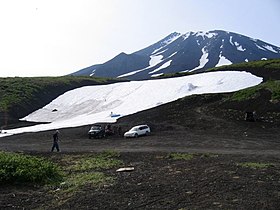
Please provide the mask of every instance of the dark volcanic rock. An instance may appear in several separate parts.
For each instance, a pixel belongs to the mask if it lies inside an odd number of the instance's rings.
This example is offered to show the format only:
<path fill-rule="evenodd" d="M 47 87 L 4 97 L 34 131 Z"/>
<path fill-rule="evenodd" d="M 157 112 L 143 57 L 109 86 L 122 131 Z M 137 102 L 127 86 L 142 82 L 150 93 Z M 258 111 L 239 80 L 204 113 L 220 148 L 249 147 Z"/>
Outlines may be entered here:
<path fill-rule="evenodd" d="M 219 30 L 204 32 L 189 32 L 185 34 L 173 33 L 158 42 L 131 54 L 121 53 L 109 61 L 103 64 L 94 65 L 73 73 L 73 75 L 93 75 L 101 77 L 125 77 L 132 80 L 147 79 L 156 76 L 160 74 L 173 73 L 185 71 L 194 71 L 198 70 L 202 71 L 206 69 L 218 66 L 264 59 L 280 58 L 280 48 L 262 41 L 238 34 Z"/>

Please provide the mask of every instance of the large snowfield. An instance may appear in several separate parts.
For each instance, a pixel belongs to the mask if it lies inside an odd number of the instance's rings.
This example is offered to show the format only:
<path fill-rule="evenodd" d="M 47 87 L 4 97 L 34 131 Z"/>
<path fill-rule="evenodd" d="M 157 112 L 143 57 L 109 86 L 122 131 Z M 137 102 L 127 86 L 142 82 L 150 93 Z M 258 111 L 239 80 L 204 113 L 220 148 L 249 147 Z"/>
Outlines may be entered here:
<path fill-rule="evenodd" d="M 192 94 L 217 93 L 237 91 L 238 90 L 257 85 L 262 82 L 262 78 L 258 77 L 246 72 L 229 71 L 227 72 L 213 72 L 175 78 L 152 80 L 124 82 L 109 85 L 89 86 L 79 88 L 69 91 L 60 96 L 44 107 L 23 118 L 22 120 L 37 122 L 50 122 L 47 124 L 43 124 L 32 126 L 2 131 L 0 137 L 27 132 L 35 132 L 70 127 L 75 127 L 79 126 L 105 122 L 110 123 L 114 122 L 120 117 L 158 106 L 162 104 L 167 103 Z"/>

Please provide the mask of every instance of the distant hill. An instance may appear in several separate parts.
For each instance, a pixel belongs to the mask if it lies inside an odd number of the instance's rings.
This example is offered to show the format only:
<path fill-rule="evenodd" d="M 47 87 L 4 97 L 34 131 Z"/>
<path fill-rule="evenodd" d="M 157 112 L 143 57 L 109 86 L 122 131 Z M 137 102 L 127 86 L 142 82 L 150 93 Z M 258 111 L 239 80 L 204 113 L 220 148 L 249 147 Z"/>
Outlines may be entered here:
<path fill-rule="evenodd" d="M 133 80 L 147 79 L 165 74 L 180 72 L 189 72 L 202 71 L 211 68 L 226 65 L 259 60 L 265 60 L 269 59 L 280 58 L 280 48 L 271 44 L 236 33 L 217 30 L 206 32 L 189 32 L 185 34 L 174 32 L 158 42 L 131 54 L 121 53 L 112 59 L 104 63 L 91 66 L 78 71 L 71 75 L 93 75 L 98 77 L 125 78 Z"/>

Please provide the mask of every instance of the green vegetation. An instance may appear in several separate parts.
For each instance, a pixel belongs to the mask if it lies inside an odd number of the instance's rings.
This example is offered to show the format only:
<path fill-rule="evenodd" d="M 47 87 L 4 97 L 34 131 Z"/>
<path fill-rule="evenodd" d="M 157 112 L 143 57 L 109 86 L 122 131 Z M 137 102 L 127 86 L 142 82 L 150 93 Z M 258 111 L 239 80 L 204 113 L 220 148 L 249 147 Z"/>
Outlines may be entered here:
<path fill-rule="evenodd" d="M 114 178 L 106 176 L 104 173 L 100 172 L 94 172 L 90 173 L 83 173 L 68 175 L 66 181 L 61 183 L 60 185 L 61 193 L 73 193 L 82 187 L 87 185 L 88 186 L 98 186 L 99 184 L 112 183 Z"/>
<path fill-rule="evenodd" d="M 280 59 L 268 59 L 270 60 L 253 61 L 249 62 L 245 62 L 236 64 L 226 65 L 218 67 L 211 68 L 206 70 L 206 72 L 213 71 L 221 71 L 230 70 L 235 71 L 233 70 L 243 71 L 251 69 L 262 69 L 270 71 L 280 71 Z M 167 78 L 185 76 L 195 74 L 192 72 L 184 72 L 186 73 L 180 72 L 176 72 L 178 73 L 164 74 L 154 79 L 156 79 Z"/>
<path fill-rule="evenodd" d="M 58 166 L 49 161 L 45 159 L 31 156 L 27 155 L 12 153 L 0 152 L 0 184 L 15 183 L 28 183 L 39 184 L 54 183 L 58 182 L 62 180 L 62 175 Z"/>
<path fill-rule="evenodd" d="M 82 156 L 65 156 L 63 160 L 61 161 L 66 162 L 70 165 L 66 166 L 66 170 L 72 170 L 70 171 L 80 172 L 92 170 L 101 169 L 109 169 L 115 166 L 118 166 L 122 164 L 121 160 L 115 159 L 119 157 L 119 153 L 111 151 L 106 151 L 104 152 L 96 155 Z"/>
<path fill-rule="evenodd" d="M 37 94 L 44 94 L 51 88 L 56 88 L 60 89 L 63 86 L 69 87 L 68 90 L 82 83 L 89 84 L 100 84 L 105 83 L 109 81 L 109 79 L 101 78 L 83 77 L 65 76 L 63 77 L 45 77 L 23 78 L 19 77 L 9 78 L 0 78 L 0 111 L 8 111 L 12 107 L 20 103 L 27 103 Z"/>
<path fill-rule="evenodd" d="M 274 80 L 276 81 L 268 81 L 259 85 L 249 88 L 235 92 L 230 99 L 232 100 L 241 101 L 251 99 L 256 97 L 259 95 L 259 91 L 264 89 L 270 91 L 271 93 L 271 100 L 280 100 L 280 81 L 278 80 Z"/>
<path fill-rule="evenodd" d="M 263 163 L 249 162 L 245 162 L 243 163 L 236 164 L 239 166 L 248 168 L 257 169 L 264 169 L 275 165 L 271 164 L 272 163 Z"/>
<path fill-rule="evenodd" d="M 190 160 L 194 158 L 193 154 L 181 153 L 170 153 L 168 156 L 168 158 L 175 160 Z"/>
<path fill-rule="evenodd" d="M 53 161 L 29 155 L 20 154 L 14 153 L 0 152 L 0 185 L 7 184 L 36 184 L 45 185 L 46 189 L 53 193 L 59 193 L 60 196 L 68 198 L 72 196 L 80 189 L 87 186 L 98 186 L 101 184 L 112 184 L 114 180 L 113 177 L 106 175 L 105 171 L 123 165 L 122 161 L 118 159 L 120 155 L 119 153 L 112 151 L 106 151 L 101 153 L 95 154 L 72 155 L 52 156 Z M 57 161 L 57 164 L 53 163 Z"/>
<path fill-rule="evenodd" d="M 239 70 L 254 69 L 258 69 L 275 70 L 280 70 L 280 59 L 269 59 L 271 60 L 266 60 L 247 62 L 241 63 L 229 65 L 218 67 L 208 69 L 207 71 L 211 71 L 228 70 Z"/>
<path fill-rule="evenodd" d="M 179 77 L 186 76 L 194 74 L 190 72 L 177 72 L 175 73 L 163 74 L 163 75 L 156 77 L 153 79 L 157 79 L 170 78 Z"/>
<path fill-rule="evenodd" d="M 112 151 L 106 151 L 98 154 L 88 155 L 68 155 L 64 156 L 62 160 L 63 168 L 65 175 L 65 181 L 61 183 L 60 188 L 63 190 L 60 192 L 65 192 L 69 193 L 74 192 L 78 189 L 86 185 L 96 185 L 108 183 L 112 183 L 113 178 L 106 175 L 102 172 L 97 170 L 102 170 L 111 169 L 111 168 L 120 166 L 124 163 L 118 159 L 119 153 Z"/>
<path fill-rule="evenodd" d="M 267 90 L 271 92 L 271 100 L 275 101 L 280 100 L 280 81 L 273 78 L 270 78 L 270 80 L 256 86 L 235 92 L 230 99 L 231 100 L 237 101 L 241 101 L 255 98 L 259 96 L 261 90 Z M 280 59 L 270 59 L 272 60 L 267 60 L 257 61 L 247 62 L 218 67 L 209 69 L 206 71 L 235 70 L 244 71 L 248 70 L 253 69 L 257 70 L 260 69 L 273 72 L 280 71 Z"/>

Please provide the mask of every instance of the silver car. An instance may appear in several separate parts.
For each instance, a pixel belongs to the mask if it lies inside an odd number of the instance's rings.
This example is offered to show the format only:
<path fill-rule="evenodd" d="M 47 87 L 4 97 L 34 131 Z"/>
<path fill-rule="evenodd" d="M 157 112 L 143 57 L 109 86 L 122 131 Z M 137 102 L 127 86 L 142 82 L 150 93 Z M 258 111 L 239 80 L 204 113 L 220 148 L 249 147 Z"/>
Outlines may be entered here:
<path fill-rule="evenodd" d="M 149 135 L 151 131 L 149 127 L 150 126 L 144 125 L 139 125 L 137 126 L 132 127 L 129 131 L 128 131 L 124 133 L 124 137 L 129 138 L 127 137 L 132 137 L 137 138 L 139 136 L 145 135 Z"/>

